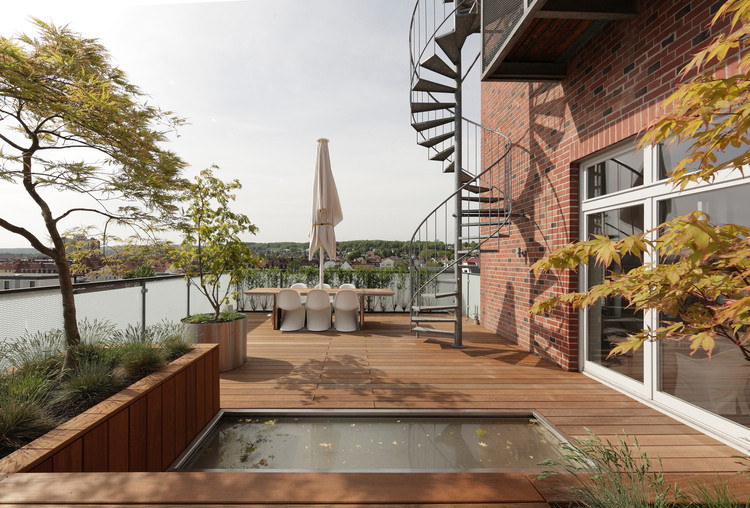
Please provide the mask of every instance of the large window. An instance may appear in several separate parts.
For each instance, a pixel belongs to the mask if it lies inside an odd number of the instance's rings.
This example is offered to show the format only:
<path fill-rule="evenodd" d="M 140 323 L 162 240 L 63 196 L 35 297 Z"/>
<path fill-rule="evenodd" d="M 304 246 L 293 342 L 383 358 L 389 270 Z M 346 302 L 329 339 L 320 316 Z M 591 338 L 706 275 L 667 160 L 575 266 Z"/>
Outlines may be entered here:
<path fill-rule="evenodd" d="M 642 350 L 637 351 L 635 355 L 608 357 L 614 344 L 623 340 L 626 336 L 643 328 L 643 313 L 633 311 L 622 298 L 616 296 L 602 299 L 589 309 L 587 316 L 588 334 L 587 360 L 602 365 L 638 381 L 643 381 L 643 365 Z M 619 239 L 643 231 L 643 205 L 636 205 L 629 207 L 589 214 L 587 218 L 589 235 L 606 235 L 613 239 Z M 626 257 L 619 263 L 613 263 L 606 267 L 592 264 L 588 267 L 588 287 L 601 283 L 610 274 L 614 272 L 625 273 L 634 268 L 640 266 L 640 260 L 632 256 Z"/>
<path fill-rule="evenodd" d="M 692 353 L 688 342 L 646 343 L 633 354 L 608 358 L 612 346 L 630 333 L 646 328 L 658 326 L 660 317 L 655 312 L 635 313 L 620 297 L 609 297 L 584 311 L 581 347 L 583 370 L 590 375 L 612 382 L 638 396 L 654 401 L 694 422 L 707 426 L 739 444 L 750 438 L 750 359 L 730 341 L 718 343 L 711 359 L 699 352 Z M 665 176 L 688 152 L 688 147 L 679 144 L 652 146 L 639 150 L 634 142 L 582 162 L 581 239 L 603 234 L 615 239 L 653 229 L 663 221 L 698 210 L 708 214 L 714 223 L 734 223 L 750 226 L 750 177 L 745 178 L 737 171 L 722 171 L 713 184 L 691 185 L 681 192 L 666 184 Z M 625 258 L 620 265 L 587 267 L 581 289 L 598 284 L 611 272 L 630 270 L 641 264 L 639 260 Z M 718 158 L 728 160 L 739 154 L 739 149 L 732 149 Z M 658 252 L 646 255 L 646 263 L 655 262 Z"/>
<path fill-rule="evenodd" d="M 642 186 L 644 182 L 644 176 L 643 151 L 630 149 L 616 154 L 610 157 L 585 166 L 585 176 L 587 183 L 587 198 L 592 198 Z"/>
<path fill-rule="evenodd" d="M 659 359 L 660 363 L 658 384 L 659 390 L 746 426 L 750 426 L 750 361 L 736 345 L 727 339 L 718 339 L 711 359 L 701 350 L 692 352 L 688 342 L 663 342 L 659 344 Z M 691 194 L 658 201 L 658 214 L 660 222 L 697 210 L 708 214 L 712 223 L 719 224 L 729 223 L 750 225 L 750 207 L 747 202 L 750 189 L 745 185 Z"/>

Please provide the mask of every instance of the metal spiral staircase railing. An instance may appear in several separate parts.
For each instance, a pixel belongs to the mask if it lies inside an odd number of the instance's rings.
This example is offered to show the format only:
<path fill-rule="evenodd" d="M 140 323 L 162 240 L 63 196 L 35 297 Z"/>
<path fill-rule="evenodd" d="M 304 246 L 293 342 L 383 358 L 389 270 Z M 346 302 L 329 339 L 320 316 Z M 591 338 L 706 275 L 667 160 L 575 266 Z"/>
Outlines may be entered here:
<path fill-rule="evenodd" d="M 462 117 L 462 85 L 467 73 L 462 72 L 462 49 L 467 38 L 480 30 L 480 0 L 417 0 L 410 27 L 411 70 L 411 119 L 420 145 L 428 148 L 431 160 L 441 161 L 443 173 L 454 173 L 456 190 L 436 207 L 421 223 L 415 232 L 410 242 L 411 316 L 412 330 L 417 333 L 448 335 L 453 337 L 453 347 L 462 347 L 462 270 L 468 267 L 467 260 L 481 252 L 498 247 L 492 242 L 506 236 L 512 213 L 510 181 L 510 141 L 505 135 Z M 478 61 L 478 54 L 469 69 Z"/>

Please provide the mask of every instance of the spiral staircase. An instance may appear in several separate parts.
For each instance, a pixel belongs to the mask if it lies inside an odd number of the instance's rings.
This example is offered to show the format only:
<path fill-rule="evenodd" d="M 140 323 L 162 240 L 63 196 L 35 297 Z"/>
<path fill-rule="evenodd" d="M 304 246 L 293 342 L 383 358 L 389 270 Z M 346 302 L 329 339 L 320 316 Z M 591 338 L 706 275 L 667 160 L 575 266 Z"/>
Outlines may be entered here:
<path fill-rule="evenodd" d="M 467 39 L 480 31 L 480 0 L 417 0 L 410 26 L 411 74 L 411 122 L 417 133 L 418 144 L 428 149 L 430 159 L 441 164 L 443 173 L 453 174 L 456 190 L 435 207 L 420 224 L 411 239 L 409 258 L 411 280 L 410 297 L 411 330 L 418 335 L 422 334 L 453 337 L 453 347 L 463 347 L 462 338 L 463 305 L 462 296 L 462 271 L 470 268 L 469 259 L 497 248 L 502 238 L 507 237 L 512 211 L 510 180 L 510 143 L 507 137 L 462 116 L 462 86 L 469 72 L 479 59 L 479 54 L 472 55 L 471 62 L 464 70 L 462 50 Z"/>

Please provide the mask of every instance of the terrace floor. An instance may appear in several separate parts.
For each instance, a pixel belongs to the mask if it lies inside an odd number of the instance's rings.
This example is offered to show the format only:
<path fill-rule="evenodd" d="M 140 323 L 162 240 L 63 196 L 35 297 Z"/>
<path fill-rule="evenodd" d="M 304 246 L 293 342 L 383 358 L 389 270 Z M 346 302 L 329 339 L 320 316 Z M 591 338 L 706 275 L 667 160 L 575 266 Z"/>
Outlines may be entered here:
<path fill-rule="evenodd" d="M 221 408 L 277 408 L 456 409 L 535 410 L 570 437 L 586 437 L 586 428 L 613 441 L 617 435 L 635 437 L 651 457 L 659 456 L 668 481 L 711 483 L 720 477 L 743 499 L 750 494 L 750 484 L 744 475 L 735 475 L 739 452 L 671 418 L 581 374 L 565 371 L 468 321 L 464 325 L 464 349 L 451 348 L 449 341 L 414 336 L 408 332 L 408 316 L 401 314 L 367 314 L 366 329 L 351 334 L 274 331 L 266 313 L 249 314 L 248 329 L 248 363 L 220 376 Z M 299 506 L 306 505 L 368 506 L 376 503 L 397 506 L 470 506 L 543 507 L 568 497 L 559 480 L 535 480 L 536 474 L 508 473 L 416 473 L 406 475 L 382 473 L 182 473 L 120 473 L 26 474 L 0 482 L 0 488 L 25 489 L 25 503 L 76 506 L 80 504 L 125 505 Z M 28 495 L 28 489 L 39 489 L 39 496 Z"/>

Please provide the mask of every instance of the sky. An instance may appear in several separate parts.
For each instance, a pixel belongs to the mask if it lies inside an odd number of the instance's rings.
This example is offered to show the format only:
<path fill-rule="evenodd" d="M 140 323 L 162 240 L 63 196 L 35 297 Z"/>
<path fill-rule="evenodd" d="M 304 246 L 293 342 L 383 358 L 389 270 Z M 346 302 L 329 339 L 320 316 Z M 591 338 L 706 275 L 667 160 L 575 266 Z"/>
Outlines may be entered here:
<path fill-rule="evenodd" d="M 68 27 L 88 38 L 97 38 L 108 50 L 115 64 L 148 95 L 150 103 L 188 119 L 168 146 L 188 163 L 187 177 L 215 163 L 222 179 L 238 179 L 242 185 L 233 208 L 249 216 L 260 231 L 243 239 L 256 242 L 309 241 L 313 181 L 318 137 L 328 138 L 332 168 L 345 218 L 336 228 L 337 240 L 379 239 L 408 241 L 421 220 L 453 190 L 453 176 L 442 174 L 440 164 L 428 160 L 427 150 L 417 145 L 409 117 L 409 26 L 415 2 L 404 0 L 245 0 L 216 2 L 124 0 L 98 1 L 45 1 L 4 2 L 0 22 L 0 35 L 7 37 L 20 33 L 35 33 L 30 16 Z M 18 186 L 0 182 L 0 216 L 27 228 L 46 239 L 39 210 Z M 0 247 L 29 247 L 23 238 L 0 229 Z M 63 224 L 63 228 L 98 224 L 94 217 L 80 216 Z M 65 210 L 71 201 L 46 194 L 55 210 Z M 478 78 L 472 93 L 479 99 Z M 178 235 L 166 235 L 175 242 Z"/>

